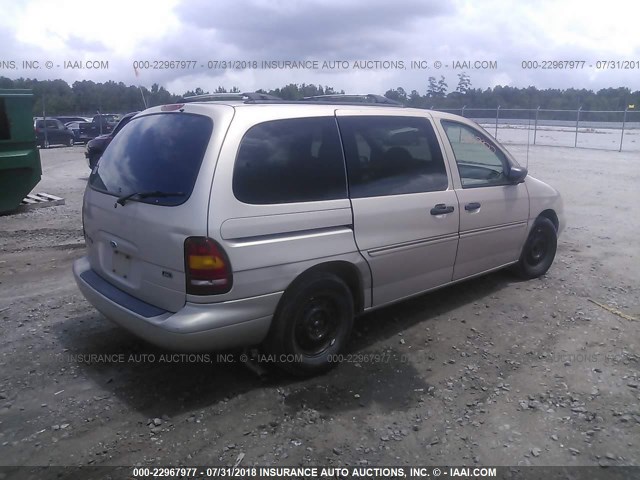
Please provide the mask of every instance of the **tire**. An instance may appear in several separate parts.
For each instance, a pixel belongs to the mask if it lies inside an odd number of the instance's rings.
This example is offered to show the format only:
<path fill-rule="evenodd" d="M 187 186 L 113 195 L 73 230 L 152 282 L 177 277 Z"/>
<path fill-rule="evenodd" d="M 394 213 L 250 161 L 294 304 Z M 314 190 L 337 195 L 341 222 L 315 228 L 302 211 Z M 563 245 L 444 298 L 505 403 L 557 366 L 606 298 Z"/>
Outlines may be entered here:
<path fill-rule="evenodd" d="M 44 138 L 41 143 L 41 148 L 46 149 L 50 148 L 50 142 L 48 140 L 44 140 Z"/>
<path fill-rule="evenodd" d="M 557 248 L 557 233 L 554 225 L 548 218 L 540 217 L 535 221 L 527 239 L 525 243 L 519 260 L 515 267 L 516 273 L 524 279 L 530 279 L 539 277 L 545 274 L 553 263 Z"/>
<path fill-rule="evenodd" d="M 344 281 L 337 276 L 327 272 L 318 272 L 306 277 L 286 291 L 275 314 L 272 326 L 264 347 L 273 356 L 279 368 L 297 376 L 312 376 L 328 370 L 336 363 L 331 361 L 332 356 L 342 351 L 348 341 L 354 321 L 354 302 L 349 288 Z M 292 358 L 282 358 L 288 356 Z"/>
<path fill-rule="evenodd" d="M 67 144 L 69 147 L 73 147 L 75 142 L 74 141 L 74 137 L 70 137 L 68 140 Z"/>

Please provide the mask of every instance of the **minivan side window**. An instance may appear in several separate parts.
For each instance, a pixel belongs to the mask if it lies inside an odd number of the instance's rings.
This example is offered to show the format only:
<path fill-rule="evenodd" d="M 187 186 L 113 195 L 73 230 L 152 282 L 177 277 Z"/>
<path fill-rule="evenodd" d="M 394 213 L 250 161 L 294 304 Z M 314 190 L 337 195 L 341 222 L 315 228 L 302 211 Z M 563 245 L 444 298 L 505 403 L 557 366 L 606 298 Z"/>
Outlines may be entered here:
<path fill-rule="evenodd" d="M 448 182 L 443 157 L 431 122 L 427 118 L 394 116 L 344 116 L 338 120 L 344 144 L 351 197 L 357 198 L 405 194 L 447 190 Z"/>
<path fill-rule="evenodd" d="M 480 131 L 464 124 L 452 121 L 442 120 L 441 123 L 445 131 L 454 153 L 463 188 L 468 188 L 499 185 L 504 185 L 509 183 L 506 175 L 509 163 L 502 151 L 485 135 Z"/>
<path fill-rule="evenodd" d="M 254 204 L 275 204 L 317 201 L 347 198 L 347 188 L 345 168 L 338 130 L 334 117 L 316 117 L 268 121 L 254 126 L 247 131 L 240 144 L 234 167 L 233 180 L 233 192 L 237 199 L 245 203 Z"/>

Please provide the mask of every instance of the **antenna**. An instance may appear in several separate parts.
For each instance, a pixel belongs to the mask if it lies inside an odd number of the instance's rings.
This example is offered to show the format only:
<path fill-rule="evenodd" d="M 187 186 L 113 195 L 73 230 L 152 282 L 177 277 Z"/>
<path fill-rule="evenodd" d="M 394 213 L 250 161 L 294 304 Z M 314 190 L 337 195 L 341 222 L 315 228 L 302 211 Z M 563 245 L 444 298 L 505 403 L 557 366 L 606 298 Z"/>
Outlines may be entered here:
<path fill-rule="evenodd" d="M 144 93 L 141 86 L 139 84 L 139 90 L 141 94 L 143 103 L 146 110 L 148 108 L 146 100 L 144 96 Z"/>

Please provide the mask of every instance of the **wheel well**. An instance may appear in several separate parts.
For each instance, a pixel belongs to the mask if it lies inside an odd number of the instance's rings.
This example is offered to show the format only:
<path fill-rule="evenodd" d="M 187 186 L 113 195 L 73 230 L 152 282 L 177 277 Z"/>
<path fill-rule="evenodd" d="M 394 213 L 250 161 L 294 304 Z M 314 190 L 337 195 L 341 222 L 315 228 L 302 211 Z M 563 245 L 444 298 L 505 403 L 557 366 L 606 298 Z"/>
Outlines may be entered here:
<path fill-rule="evenodd" d="M 349 288 L 354 302 L 355 314 L 362 312 L 364 307 L 364 296 L 362 279 L 356 266 L 348 262 L 342 261 L 333 261 L 316 265 L 308 269 L 299 275 L 287 288 L 288 290 L 304 279 L 308 275 L 319 272 L 325 272 L 334 274 L 343 280 Z"/>
<path fill-rule="evenodd" d="M 549 219 L 553 224 L 556 230 L 557 231 L 559 227 L 559 220 L 554 210 L 548 209 L 549 210 L 545 210 L 539 214 L 539 217 L 543 217 Z"/>

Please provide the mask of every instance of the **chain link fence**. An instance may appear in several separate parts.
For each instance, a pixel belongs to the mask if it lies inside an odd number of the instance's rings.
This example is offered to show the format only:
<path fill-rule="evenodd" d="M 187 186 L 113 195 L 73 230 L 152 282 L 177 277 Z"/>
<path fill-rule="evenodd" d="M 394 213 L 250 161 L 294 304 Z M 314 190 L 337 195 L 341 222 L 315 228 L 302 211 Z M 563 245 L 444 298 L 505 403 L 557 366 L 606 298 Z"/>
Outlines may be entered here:
<path fill-rule="evenodd" d="M 573 147 L 621 151 L 640 151 L 640 110 L 630 109 L 622 111 L 566 110 L 542 109 L 514 109 L 497 107 L 489 109 L 485 108 L 471 108 L 466 106 L 458 109 L 434 109 L 459 115 L 473 120 L 481 125 L 498 140 L 505 144 L 523 144 Z"/>

